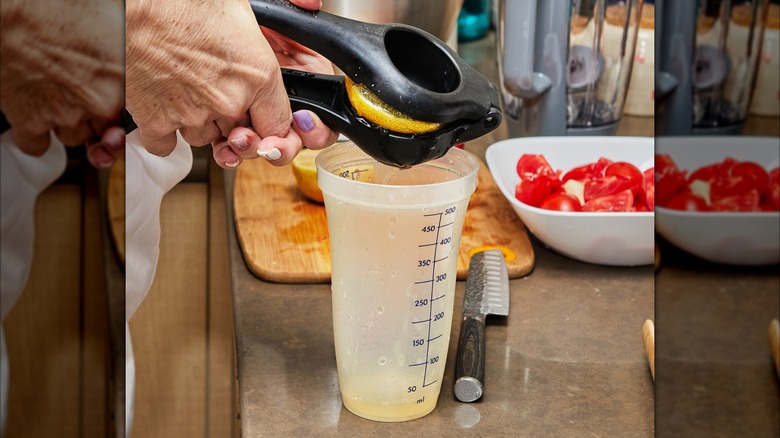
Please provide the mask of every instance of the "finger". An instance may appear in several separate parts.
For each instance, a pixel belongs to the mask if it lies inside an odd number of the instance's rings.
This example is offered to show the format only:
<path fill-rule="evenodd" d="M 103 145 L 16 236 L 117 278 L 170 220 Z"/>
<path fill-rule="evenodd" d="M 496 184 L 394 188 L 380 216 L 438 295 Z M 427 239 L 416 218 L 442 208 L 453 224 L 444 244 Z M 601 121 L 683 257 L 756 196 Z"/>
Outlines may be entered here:
<path fill-rule="evenodd" d="M 95 134 L 92 128 L 86 120 L 73 127 L 56 127 L 54 131 L 58 139 L 66 146 L 76 146 L 81 145 L 92 139 Z"/>
<path fill-rule="evenodd" d="M 228 143 L 227 139 L 223 139 L 217 142 L 212 145 L 213 151 L 213 157 L 216 163 L 221 167 L 227 169 L 234 168 L 241 164 L 242 158 L 235 153 Z"/>
<path fill-rule="evenodd" d="M 295 157 L 302 148 L 302 143 L 300 138 L 294 130 L 290 130 L 287 136 L 283 137 L 276 137 L 274 136 L 263 138 L 258 146 L 258 154 L 263 157 L 273 165 L 278 166 L 289 164 Z"/>
<path fill-rule="evenodd" d="M 166 132 L 157 131 L 141 128 L 139 125 L 139 134 L 142 144 L 148 152 L 154 155 L 163 157 L 167 156 L 175 149 L 177 142 L 176 131 Z"/>
<path fill-rule="evenodd" d="M 312 10 L 319 10 L 322 5 L 322 0 L 289 0 L 294 4 L 305 9 Z"/>
<path fill-rule="evenodd" d="M 112 121 L 108 119 L 104 118 L 95 117 L 88 120 L 88 122 L 91 127 L 93 132 L 97 135 L 102 137 L 103 133 L 109 128 L 114 125 L 118 125 L 120 123 L 117 121 Z"/>
<path fill-rule="evenodd" d="M 313 112 L 306 110 L 299 110 L 293 114 L 293 127 L 301 139 L 304 146 L 310 149 L 321 149 L 331 145 L 337 140 L 338 134 L 325 125 Z"/>
<path fill-rule="evenodd" d="M 249 113 L 244 113 L 239 117 L 235 118 L 224 116 L 217 119 L 216 123 L 223 137 L 227 137 L 235 128 L 240 127 L 248 127 L 250 124 Z"/>
<path fill-rule="evenodd" d="M 121 127 L 114 126 L 106 129 L 99 142 L 86 142 L 86 153 L 88 161 L 95 167 L 100 168 L 107 168 L 111 166 L 120 158 L 124 157 L 125 141 L 125 130 Z"/>
<path fill-rule="evenodd" d="M 88 161 L 96 168 L 110 168 L 116 161 L 113 155 L 105 144 L 101 143 L 86 143 L 86 153 Z"/>
<path fill-rule="evenodd" d="M 277 69 L 269 74 L 274 76 L 269 77 L 263 91 L 255 97 L 255 99 L 250 106 L 249 111 L 252 129 L 262 138 L 269 137 L 276 137 L 285 138 L 291 130 L 292 114 L 288 96 L 281 77 L 281 70 Z"/>
<path fill-rule="evenodd" d="M 316 73 L 334 74 L 333 63 L 318 53 L 306 47 L 282 34 L 262 26 L 261 28 L 263 35 L 271 47 L 281 67 Z"/>
<path fill-rule="evenodd" d="M 184 127 L 179 130 L 185 141 L 194 146 L 202 146 L 219 141 L 223 136 L 221 130 L 214 121 L 209 121 L 201 127 Z"/>
<path fill-rule="evenodd" d="M 49 148 L 51 141 L 50 135 L 48 131 L 40 132 L 29 131 L 22 128 L 15 128 L 13 131 L 13 137 L 20 150 L 28 155 L 37 156 L 43 155 Z"/>
<path fill-rule="evenodd" d="M 107 129 L 101 136 L 101 144 L 106 147 L 107 151 L 116 159 L 124 157 L 125 145 L 125 131 L 124 127 L 114 126 Z"/>
<path fill-rule="evenodd" d="M 237 156 L 243 159 L 254 159 L 259 157 L 257 151 L 262 139 L 256 132 L 249 128 L 239 127 L 232 130 L 228 136 L 228 145 Z"/>

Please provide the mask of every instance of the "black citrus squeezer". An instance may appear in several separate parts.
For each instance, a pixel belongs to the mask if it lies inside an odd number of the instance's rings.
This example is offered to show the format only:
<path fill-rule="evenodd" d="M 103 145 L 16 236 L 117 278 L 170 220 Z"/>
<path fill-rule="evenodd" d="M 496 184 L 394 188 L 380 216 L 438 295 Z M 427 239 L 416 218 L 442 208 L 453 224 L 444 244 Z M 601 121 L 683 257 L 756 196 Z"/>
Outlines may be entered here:
<path fill-rule="evenodd" d="M 282 74 L 293 111 L 304 109 L 311 110 L 333 129 L 341 132 L 365 152 L 382 163 L 402 167 L 410 167 L 442 156 L 454 145 L 475 139 L 497 128 L 501 122 L 500 99 L 497 87 L 471 67 L 443 42 L 425 31 L 405 24 L 370 24 L 319 11 L 307 11 L 284 0 L 249 0 L 258 24 L 280 33 L 321 54 L 342 70 L 355 83 L 365 86 L 384 103 L 415 120 L 443 123 L 437 130 L 424 133 L 400 133 L 375 124 L 358 115 L 348 98 L 344 76 L 316 74 L 283 68 Z"/>

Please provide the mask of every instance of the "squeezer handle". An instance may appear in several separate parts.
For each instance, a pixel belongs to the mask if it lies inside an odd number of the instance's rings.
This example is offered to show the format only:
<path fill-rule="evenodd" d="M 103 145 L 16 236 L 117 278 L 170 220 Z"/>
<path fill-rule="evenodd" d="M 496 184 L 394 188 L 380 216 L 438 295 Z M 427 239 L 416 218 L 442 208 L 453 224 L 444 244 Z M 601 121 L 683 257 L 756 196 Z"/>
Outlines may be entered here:
<path fill-rule="evenodd" d="M 340 76 L 309 73 L 297 70 L 282 69 L 282 77 L 290 102 L 291 110 L 296 111 L 304 109 L 316 113 L 324 123 L 336 131 L 341 132 L 348 136 L 356 120 L 350 109 L 344 83 L 344 77 Z"/>

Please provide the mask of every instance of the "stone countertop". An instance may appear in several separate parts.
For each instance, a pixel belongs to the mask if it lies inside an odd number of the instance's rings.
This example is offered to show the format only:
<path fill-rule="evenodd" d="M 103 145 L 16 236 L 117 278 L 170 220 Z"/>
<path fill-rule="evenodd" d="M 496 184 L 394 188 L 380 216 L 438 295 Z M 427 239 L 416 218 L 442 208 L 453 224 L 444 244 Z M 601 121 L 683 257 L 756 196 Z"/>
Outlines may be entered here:
<path fill-rule="evenodd" d="M 339 396 L 331 316 L 330 284 L 271 284 L 258 279 L 246 268 L 231 218 L 228 222 L 230 264 L 234 302 L 240 414 L 243 436 L 408 436 L 415 434 L 434 436 L 631 436 L 644 437 L 653 436 L 653 385 L 641 337 L 642 324 L 653 317 L 653 266 L 630 268 L 605 267 L 578 262 L 545 249 L 533 238 L 537 261 L 531 275 L 511 281 L 511 308 L 509 317 L 488 317 L 485 394 L 479 402 L 468 404 L 458 402 L 452 393 L 455 357 L 460 321 L 454 317 L 443 385 L 437 408 L 425 418 L 403 423 L 383 423 L 362 419 L 344 409 Z M 454 315 L 461 314 L 465 282 L 457 282 Z M 233 173 L 226 174 L 227 211 L 232 211 Z"/>
<path fill-rule="evenodd" d="M 652 266 L 628 268 L 607 267 L 578 262 L 549 250 L 531 236 L 537 263 L 529 276 L 511 281 L 511 308 L 509 317 L 489 317 L 487 327 L 485 396 L 472 404 L 457 402 L 452 391 L 459 318 L 453 318 L 446 371 L 437 408 L 424 418 L 404 423 L 381 423 L 360 418 L 343 408 L 339 395 L 331 316 L 330 284 L 275 284 L 261 281 L 247 269 L 235 233 L 232 211 L 233 170 L 225 173 L 232 288 L 234 300 L 238 387 L 242 436 L 531 436 L 619 436 L 623 437 L 698 436 L 697 432 L 727 436 L 778 436 L 778 382 L 772 371 L 766 329 L 770 317 L 778 317 L 780 302 L 777 268 L 729 268 L 704 262 L 675 249 L 660 238 L 661 268 L 655 275 Z M 464 58 L 490 78 L 496 75 L 491 37 L 461 47 Z M 645 319 L 656 320 L 656 385 L 651 378 L 640 333 Z M 653 136 L 653 118 L 624 116 L 617 135 Z M 749 119 L 745 134 L 778 135 L 775 120 Z M 507 136 L 501 128 L 465 147 L 482 158 L 488 145 Z M 465 282 L 457 282 L 454 315 L 460 315 Z"/>

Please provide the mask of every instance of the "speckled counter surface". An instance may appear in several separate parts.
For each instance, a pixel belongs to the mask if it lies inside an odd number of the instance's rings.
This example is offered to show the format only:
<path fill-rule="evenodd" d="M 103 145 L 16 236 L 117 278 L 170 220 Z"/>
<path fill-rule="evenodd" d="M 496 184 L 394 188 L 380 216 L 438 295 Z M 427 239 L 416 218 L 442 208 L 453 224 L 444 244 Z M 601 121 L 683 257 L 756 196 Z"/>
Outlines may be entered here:
<path fill-rule="evenodd" d="M 456 344 L 460 321 L 455 317 L 439 406 L 426 417 L 406 423 L 379 423 L 357 417 L 342 407 L 338 387 L 331 317 L 330 285 L 271 284 L 254 277 L 246 267 L 236 238 L 232 214 L 233 172 L 226 172 L 225 184 L 228 206 L 228 234 L 234 304 L 241 431 L 243 437 L 316 436 L 380 437 L 393 436 L 570 437 L 733 436 L 778 437 L 778 380 L 773 374 L 766 333 L 769 317 L 778 317 L 780 301 L 777 267 L 757 269 L 726 268 L 701 262 L 661 242 L 662 268 L 654 275 L 653 267 L 613 268 L 578 262 L 554 253 L 532 237 L 536 258 L 535 268 L 528 277 L 511 281 L 511 305 L 509 317 L 488 319 L 485 392 L 479 403 L 458 403 L 452 392 Z M 493 40 L 487 39 L 464 46 L 463 57 L 493 81 L 496 75 Z M 656 383 L 651 379 L 640 332 L 645 319 L 655 319 L 657 344 Z M 653 136 L 653 118 L 624 117 L 617 135 Z M 778 135 L 775 120 L 751 119 L 746 129 L 748 135 Z M 487 146 L 507 136 L 501 128 L 466 146 L 481 158 Z M 464 283 L 457 283 L 455 315 L 461 312 Z"/>
<path fill-rule="evenodd" d="M 655 282 L 655 308 L 656 360 L 655 364 L 656 432 L 659 437 L 685 436 L 690 437 L 761 437 L 774 438 L 780 436 L 780 384 L 772 363 L 767 327 L 772 318 L 780 318 L 780 272 L 777 265 L 765 267 L 741 267 L 720 265 L 707 262 L 685 253 L 659 238 L 658 243 L 662 256 L 662 263 Z"/>
<path fill-rule="evenodd" d="M 232 224 L 229 220 L 230 259 L 235 315 L 240 413 L 243 437 L 314 436 L 602 436 L 645 437 L 653 435 L 653 385 L 640 335 L 643 322 L 653 316 L 653 267 L 611 268 L 577 262 L 544 249 L 535 241 L 536 267 L 528 277 L 511 281 L 511 310 L 508 318 L 489 319 L 487 330 L 486 387 L 482 400 L 468 405 L 455 400 L 452 389 L 459 320 L 454 321 L 442 390 L 437 408 L 425 418 L 403 423 L 381 423 L 359 418 L 343 408 L 338 390 L 331 317 L 330 285 L 271 284 L 254 277 L 245 266 Z M 457 283 L 455 314 L 461 314 L 464 283 Z M 232 192 L 232 174 L 226 177 L 227 194 Z"/>

